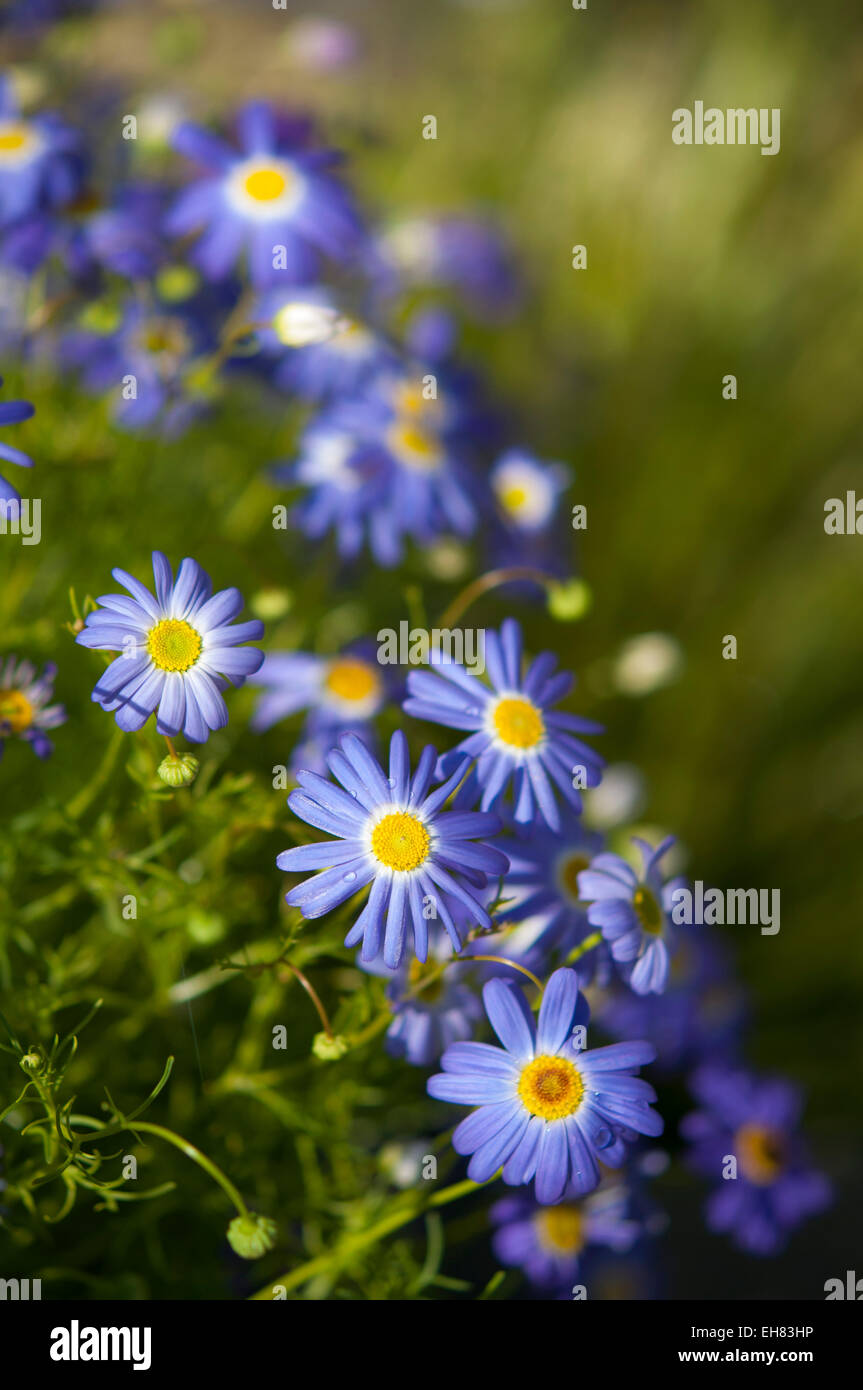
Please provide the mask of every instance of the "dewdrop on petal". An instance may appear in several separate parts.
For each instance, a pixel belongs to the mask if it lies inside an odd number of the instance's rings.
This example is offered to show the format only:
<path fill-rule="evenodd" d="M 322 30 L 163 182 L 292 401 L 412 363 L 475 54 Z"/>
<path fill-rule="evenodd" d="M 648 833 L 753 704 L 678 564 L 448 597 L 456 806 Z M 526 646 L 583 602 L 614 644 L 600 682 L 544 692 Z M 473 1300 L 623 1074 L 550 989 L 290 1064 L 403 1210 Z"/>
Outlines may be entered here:
<path fill-rule="evenodd" d="M 271 1219 L 255 1213 L 248 1213 L 243 1216 L 238 1216 L 233 1219 L 228 1227 L 227 1236 L 229 1243 L 236 1254 L 245 1259 L 256 1259 L 274 1248 L 278 1231 L 276 1223 Z"/>
<path fill-rule="evenodd" d="M 200 766 L 199 760 L 189 753 L 179 756 L 168 755 L 161 763 L 158 768 L 158 775 L 162 781 L 173 787 L 178 787 L 191 785 L 197 776 Z"/>

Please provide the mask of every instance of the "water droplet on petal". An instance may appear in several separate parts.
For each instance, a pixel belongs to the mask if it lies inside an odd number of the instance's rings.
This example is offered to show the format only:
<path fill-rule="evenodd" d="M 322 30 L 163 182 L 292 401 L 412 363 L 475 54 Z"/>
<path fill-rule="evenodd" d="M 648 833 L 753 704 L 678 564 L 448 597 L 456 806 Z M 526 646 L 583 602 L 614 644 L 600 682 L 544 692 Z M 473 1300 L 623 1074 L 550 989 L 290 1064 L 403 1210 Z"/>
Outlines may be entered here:
<path fill-rule="evenodd" d="M 355 872 L 352 871 L 347 873 L 343 876 L 343 882 L 353 882 L 356 880 L 357 876 Z"/>

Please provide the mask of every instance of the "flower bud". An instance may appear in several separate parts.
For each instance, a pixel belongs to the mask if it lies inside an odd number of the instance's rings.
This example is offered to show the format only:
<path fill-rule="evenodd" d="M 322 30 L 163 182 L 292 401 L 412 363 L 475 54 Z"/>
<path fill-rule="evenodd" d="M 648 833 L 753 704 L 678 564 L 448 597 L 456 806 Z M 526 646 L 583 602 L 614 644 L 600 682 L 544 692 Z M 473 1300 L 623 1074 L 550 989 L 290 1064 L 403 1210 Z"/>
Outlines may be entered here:
<path fill-rule="evenodd" d="M 549 584 L 547 603 L 549 614 L 559 621 L 577 621 L 586 615 L 592 605 L 592 592 L 584 580 L 575 579 L 562 583 Z"/>
<path fill-rule="evenodd" d="M 199 760 L 190 754 L 186 754 L 179 756 L 168 755 L 158 767 L 158 775 L 162 781 L 173 787 L 188 786 L 194 781 L 198 773 L 200 765 Z"/>
<path fill-rule="evenodd" d="M 229 1243 L 236 1254 L 245 1259 L 255 1259 L 272 1249 L 275 1244 L 278 1228 L 273 1220 L 255 1213 L 248 1213 L 243 1216 L 238 1216 L 233 1219 L 228 1227 L 227 1236 Z"/>
<path fill-rule="evenodd" d="M 321 1060 L 328 1061 L 334 1061 L 340 1059 L 349 1049 L 349 1044 L 343 1036 L 337 1035 L 332 1036 L 323 1031 L 316 1034 L 313 1040 L 312 1049 L 315 1056 Z"/>

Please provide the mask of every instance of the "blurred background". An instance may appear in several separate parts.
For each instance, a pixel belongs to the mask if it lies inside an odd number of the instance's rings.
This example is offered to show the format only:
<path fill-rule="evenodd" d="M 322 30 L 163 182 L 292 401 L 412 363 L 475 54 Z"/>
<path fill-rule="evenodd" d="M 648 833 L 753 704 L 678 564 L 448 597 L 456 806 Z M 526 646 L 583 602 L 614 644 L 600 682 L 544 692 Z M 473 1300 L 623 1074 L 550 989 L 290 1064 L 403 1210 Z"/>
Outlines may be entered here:
<path fill-rule="evenodd" d="M 532 618 L 531 647 L 553 646 L 579 674 L 579 707 L 606 723 L 605 756 L 644 773 L 639 818 L 680 834 L 688 872 L 713 884 L 781 890 L 781 933 L 725 928 L 752 1005 L 751 1062 L 795 1077 L 810 1095 L 805 1127 L 817 1160 L 837 1184 L 837 1205 L 801 1229 L 784 1255 L 765 1263 L 745 1258 L 702 1227 L 700 1183 L 672 1176 L 659 1196 L 671 1222 L 662 1259 L 667 1296 L 821 1298 L 824 1281 L 863 1260 L 860 1087 L 863 1056 L 863 728 L 860 596 L 863 538 L 824 533 L 824 502 L 862 485 L 860 354 L 863 325 L 863 22 L 848 4 L 705 0 L 692 4 L 592 0 L 583 14 L 564 0 L 378 0 L 310 6 L 151 0 L 4 30 L 2 54 L 40 99 L 94 130 L 158 94 L 199 120 L 225 118 L 244 98 L 261 97 L 315 112 L 330 143 L 348 151 L 348 176 L 371 217 L 382 221 L 471 212 L 499 223 L 523 279 L 518 302 L 490 322 L 466 321 L 459 350 L 484 373 L 513 440 L 574 469 L 569 501 L 587 506 L 588 523 L 570 557 L 594 594 L 590 612 L 573 626 Z M 399 621 L 386 574 L 334 589 L 326 558 L 269 539 L 267 465 L 289 451 L 296 423 L 248 389 L 179 441 L 127 440 L 80 404 L 72 382 L 18 367 L 4 355 L 8 392 L 36 402 L 25 445 L 36 459 L 43 503 L 43 545 L 0 550 L 2 648 L 60 661 L 58 692 L 72 714 L 49 765 L 6 751 L 0 794 L 21 843 L 45 798 L 64 804 L 90 773 L 109 736 L 108 719 L 88 701 L 93 662 L 71 645 L 67 591 L 105 593 L 114 563 L 146 576 L 149 549 L 195 555 L 218 579 L 252 593 L 278 587 L 295 596 L 279 645 L 322 645 L 344 632 Z M 235 792 L 254 803 L 255 841 L 224 844 L 212 805 L 191 830 L 239 880 L 229 889 L 205 878 L 165 909 L 166 951 L 138 976 L 116 920 L 97 938 L 91 923 L 111 897 L 100 876 L 118 831 L 88 824 L 89 846 L 67 846 L 78 867 L 23 856 L 16 865 L 64 914 L 25 919 L 67 1002 L 89 997 L 65 967 L 87 939 L 95 990 L 121 1001 L 209 968 L 208 913 L 226 954 L 273 921 L 281 885 L 271 868 L 286 814 L 264 780 Z M 757 147 L 680 147 L 671 142 L 671 111 L 693 104 L 781 109 L 781 152 L 764 158 Z M 118 1090 L 143 1095 L 189 1022 L 156 1002 L 111 1035 L 128 1065 Z M 212 1286 L 192 1261 L 178 1286 L 164 1259 L 189 1215 L 167 1206 L 164 1245 L 136 1208 L 120 1260 L 132 1269 L 137 1239 L 155 1296 L 205 1296 Z M 25 980 L 23 1004 L 38 1017 L 49 983 L 17 938 L 12 888 L 4 900 L 6 980 Z M 205 1076 L 219 1069 L 237 1020 L 220 989 L 196 1013 Z M 633 637 L 666 633 L 667 682 L 627 679 L 620 655 Z M 356 39 L 351 60 L 329 66 L 310 60 L 308 19 L 342 21 Z M 271 1193 L 294 1180 L 304 1157 L 274 1131 L 255 1160 Z M 262 762 L 257 741 L 242 728 L 251 703 L 244 692 L 232 707 L 232 727 L 212 743 L 238 766 Z M 86 1274 L 109 1258 L 77 1214 L 56 1238 Z M 466 1253 L 446 1265 L 449 1274 L 482 1279 L 493 1269 L 476 1220 L 465 1216 Z M 244 1145 L 217 1107 L 204 1123 L 243 1168 Z M 188 1125 L 198 1070 L 181 1060 L 173 1102 Z M 432 613 L 453 594 L 414 562 L 405 582 L 423 582 Z M 409 1134 L 416 1077 L 408 1077 L 390 1122 Z M 477 621 L 496 622 L 511 606 L 498 597 L 476 609 Z M 285 761 L 284 731 L 272 733 L 266 755 Z M 60 891 L 70 872 L 86 885 L 84 899 Z M 170 932 L 199 912 L 198 939 Z M 399 1297 L 397 1274 L 385 1275 L 379 1297 Z M 572 269 L 573 244 L 587 246 L 587 270 Z M 437 117 L 437 140 L 421 139 L 423 117 Z M 725 375 L 737 376 L 738 399 L 722 399 Z M 722 659 L 726 636 L 737 637 L 737 660 Z M 356 1086 L 377 1086 L 374 1064 Z"/>

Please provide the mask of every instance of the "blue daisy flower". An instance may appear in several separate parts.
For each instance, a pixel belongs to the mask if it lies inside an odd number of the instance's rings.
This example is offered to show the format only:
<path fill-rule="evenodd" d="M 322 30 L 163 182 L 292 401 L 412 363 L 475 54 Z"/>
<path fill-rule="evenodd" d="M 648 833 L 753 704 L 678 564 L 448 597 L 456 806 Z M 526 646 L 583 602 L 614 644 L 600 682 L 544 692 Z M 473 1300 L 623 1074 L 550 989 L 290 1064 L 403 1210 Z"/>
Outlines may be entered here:
<path fill-rule="evenodd" d="M 657 1048 L 657 1071 L 668 1074 L 721 1055 L 726 1062 L 739 1053 L 746 1014 L 744 994 L 731 974 L 723 942 L 704 927 L 679 939 L 671 961 L 667 986 L 663 994 L 635 994 L 631 989 L 618 987 L 602 997 L 600 1018 L 603 1029 L 616 1039 L 646 1038 Z"/>
<path fill-rule="evenodd" d="M 18 662 L 13 655 L 0 665 L 0 759 L 3 754 L 6 738 L 17 737 L 28 743 L 39 758 L 48 758 L 54 748 L 45 731 L 57 727 L 66 721 L 66 712 L 62 704 L 50 704 L 57 669 L 54 663 L 46 664 L 41 676 L 28 660 Z"/>
<path fill-rule="evenodd" d="M 414 958 L 403 963 L 394 974 L 383 962 L 372 962 L 364 966 L 367 971 L 388 978 L 387 997 L 395 1015 L 386 1033 L 385 1046 L 388 1053 L 415 1066 L 428 1067 L 436 1063 L 445 1049 L 455 1042 L 469 1039 L 484 1014 L 478 994 L 464 981 L 470 971 L 452 962 L 443 974 L 435 968 L 452 954 L 445 948 L 445 937 L 430 942 L 429 964 L 425 965 Z"/>
<path fill-rule="evenodd" d="M 701 1108 L 681 1120 L 680 1132 L 691 1144 L 691 1166 L 719 1183 L 707 1205 L 707 1221 L 711 1230 L 731 1234 L 738 1246 L 752 1254 L 770 1255 L 783 1247 L 792 1229 L 805 1219 L 825 1209 L 831 1201 L 831 1189 L 826 1177 L 811 1167 L 806 1150 L 797 1132 L 802 1104 L 801 1090 L 783 1078 L 756 1076 L 741 1067 L 709 1062 L 695 1072 L 689 1086 Z M 736 1159 L 736 1177 L 727 1176 L 729 1155 Z"/>
<path fill-rule="evenodd" d="M 47 113 L 29 117 L 22 116 L 10 81 L 0 75 L 0 223 L 5 227 L 35 215 L 54 210 L 71 201 L 80 187 L 83 171 L 79 138 L 75 132 L 56 116 Z"/>
<path fill-rule="evenodd" d="M 518 1193 L 496 1202 L 488 1214 L 496 1228 L 492 1241 L 493 1252 L 504 1266 L 522 1268 L 531 1283 L 545 1289 L 569 1288 L 585 1259 L 598 1247 L 623 1252 L 630 1250 L 642 1233 L 642 1224 L 631 1216 L 630 1193 L 625 1186 L 618 1184 L 598 1189 L 586 1197 L 565 1194 L 561 1203 L 544 1207 L 525 1194 Z"/>
<path fill-rule="evenodd" d="M 575 971 L 563 967 L 549 977 L 536 1023 L 520 989 L 502 980 L 493 979 L 482 989 L 486 1013 L 504 1048 L 473 1042 L 454 1043 L 441 1057 L 442 1072 L 429 1079 L 428 1093 L 441 1101 L 480 1106 L 456 1127 L 452 1141 L 457 1153 L 471 1156 L 467 1176 L 484 1183 L 502 1166 L 504 1182 L 517 1187 L 534 1180 L 537 1200 L 544 1205 L 558 1202 L 569 1188 L 579 1196 L 594 1190 L 600 1182 L 599 1159 L 607 1167 L 621 1166 L 627 1145 L 638 1134 L 658 1135 L 664 1126 L 661 1117 L 650 1108 L 656 1092 L 633 1072 L 656 1057 L 652 1045 L 640 1042 L 615 1044 L 590 1051 L 579 1051 L 573 1038 L 573 1026 L 586 1023 L 587 1009 Z"/>
<path fill-rule="evenodd" d="M 407 681 L 409 696 L 403 706 L 406 712 L 421 719 L 472 732 L 451 752 L 441 757 L 440 770 L 444 776 L 453 760 L 465 754 L 478 761 L 459 799 L 465 805 L 470 797 L 479 797 L 482 811 L 497 807 L 512 782 L 515 820 L 518 825 L 530 825 L 536 816 L 554 831 L 561 829 L 561 818 L 552 783 L 576 812 L 581 810 L 580 786 L 595 786 L 600 782 L 601 757 L 572 734 L 602 732 L 599 724 L 550 708 L 569 692 L 575 678 L 567 672 L 555 672 L 556 660 L 549 651 L 538 656 L 522 676 L 522 636 L 519 624 L 512 618 L 505 620 L 498 634 L 490 630 L 485 634 L 485 658 L 492 689 L 456 663 L 438 665 L 436 672 L 413 671 Z"/>
<path fill-rule="evenodd" d="M 399 552 L 388 529 L 387 486 L 389 474 L 386 461 L 380 452 L 361 441 L 334 416 L 324 411 L 301 435 L 297 460 L 273 468 L 273 480 L 293 487 L 300 486 L 307 490 L 292 512 L 292 520 L 309 539 L 319 541 L 330 531 L 334 532 L 339 555 L 346 560 L 353 560 L 360 554 L 367 536 L 371 551 L 378 564 L 388 567 L 398 562 Z"/>
<path fill-rule="evenodd" d="M 231 684 L 239 687 L 264 661 L 260 649 L 239 645 L 262 638 L 264 629 L 261 621 L 233 622 L 244 605 L 240 591 L 233 587 L 213 594 L 211 579 L 194 559 L 184 558 L 175 578 L 167 558 L 157 550 L 153 554 L 155 596 L 137 578 L 117 567 L 111 574 L 133 597 L 109 593 L 96 601 L 102 606 L 88 615 L 76 641 L 87 648 L 121 653 L 102 673 L 91 696 L 107 712 L 114 712 L 118 726 L 126 732 L 138 731 L 157 710 L 157 732 L 171 737 L 183 732 L 190 741 L 202 743 L 228 722 L 228 712 L 221 692 Z"/>
<path fill-rule="evenodd" d="M 373 721 L 389 697 L 388 682 L 371 646 L 359 643 L 334 656 L 327 657 L 305 652 L 268 652 L 260 669 L 250 679 L 250 684 L 262 687 L 262 692 L 251 719 L 251 727 L 257 732 L 263 732 L 301 710 L 308 710 L 302 736 L 304 743 L 293 750 L 290 765 L 325 774 L 327 754 L 343 733 L 354 732 L 371 748 L 375 741 Z M 311 748 L 316 750 L 314 761 L 307 761 Z"/>
<path fill-rule="evenodd" d="M 390 744 L 389 779 L 359 737 L 345 734 L 326 760 L 340 787 L 312 772 L 299 772 L 300 789 L 292 792 L 287 802 L 297 817 L 339 838 L 288 849 L 277 858 L 278 867 L 289 872 L 323 870 L 291 890 L 285 899 L 307 918 L 321 917 L 371 883 L 369 898 L 344 940 L 350 948 L 362 941 L 362 960 L 373 961 L 383 948 L 383 962 L 393 970 L 401 963 L 411 931 L 416 957 L 424 963 L 428 953 L 428 921 L 432 913 L 442 921 L 455 951 L 463 944 L 451 903 L 465 904 L 476 922 L 488 928 L 492 923 L 475 890 L 506 871 L 508 860 L 500 850 L 475 840 L 499 832 L 499 818 L 479 813 L 445 813 L 441 809 L 465 773 L 461 765 L 446 783 L 429 792 L 438 755 L 432 747 L 423 749 L 415 774 L 411 777 L 406 737 L 396 730 Z"/>
<path fill-rule="evenodd" d="M 578 874 L 587 868 L 602 846 L 602 835 L 585 829 L 581 818 L 567 808 L 562 814 L 559 832 L 551 833 L 545 828 L 525 839 L 502 844 L 511 861 L 505 891 L 510 902 L 497 915 L 501 923 L 536 918 L 545 924 L 536 945 L 564 956 L 582 943 L 592 933 L 584 905 L 579 896 Z M 589 982 L 602 954 L 594 947 L 578 960 L 578 973 L 582 984 Z"/>
<path fill-rule="evenodd" d="M 260 295 L 251 315 L 263 353 L 279 359 L 273 375 L 274 382 L 281 389 L 313 401 L 355 394 L 364 388 L 379 371 L 396 364 L 396 351 L 389 343 L 364 322 L 339 310 L 326 290 L 272 289 Z"/>
<path fill-rule="evenodd" d="M 66 333 L 60 345 L 61 361 L 80 370 L 85 387 L 95 394 L 110 393 L 113 417 L 122 428 L 132 431 L 162 431 L 168 436 L 179 436 L 205 404 L 204 395 L 195 396 L 189 387 L 189 374 L 194 363 L 211 340 L 200 317 L 187 306 L 163 306 L 158 300 L 146 305 L 136 298 L 118 308 L 109 304 L 92 303 L 84 311 L 80 325 Z"/>
<path fill-rule="evenodd" d="M 238 111 L 239 151 L 206 130 L 190 123 L 182 123 L 173 134 L 174 147 L 208 172 L 183 192 L 167 218 L 166 227 L 171 236 L 202 232 L 192 257 L 208 279 L 224 279 L 246 255 L 252 282 L 262 288 L 275 283 L 303 284 L 315 280 L 321 252 L 341 263 L 353 257 L 359 242 L 360 226 L 350 195 L 333 177 L 329 169 L 340 157 L 333 152 L 310 149 L 308 122 L 282 119 L 267 103 L 251 102 Z M 276 248 L 283 248 L 284 264 L 276 268 Z"/>
<path fill-rule="evenodd" d="M 613 853 L 599 854 L 578 877 L 578 888 L 582 898 L 589 903 L 588 922 L 601 930 L 622 976 L 637 994 L 662 993 L 665 989 L 669 972 L 669 941 L 672 935 L 671 914 L 674 892 L 685 882 L 679 877 L 664 883 L 658 863 L 676 841 L 671 835 L 655 849 L 645 841 L 632 837 L 644 860 L 640 878 L 624 859 Z"/>
<path fill-rule="evenodd" d="M 23 400 L 0 402 L 0 428 L 10 424 L 20 423 L 32 417 L 35 412 L 33 405 Z M 17 515 L 21 498 L 17 490 L 0 474 L 0 505 L 5 504 L 6 514 L 13 517 Z M 33 461 L 28 455 L 14 447 L 0 441 L 0 458 L 23 467 L 33 467 Z M 2 377 L 0 377 L 0 387 L 2 387 Z"/>

